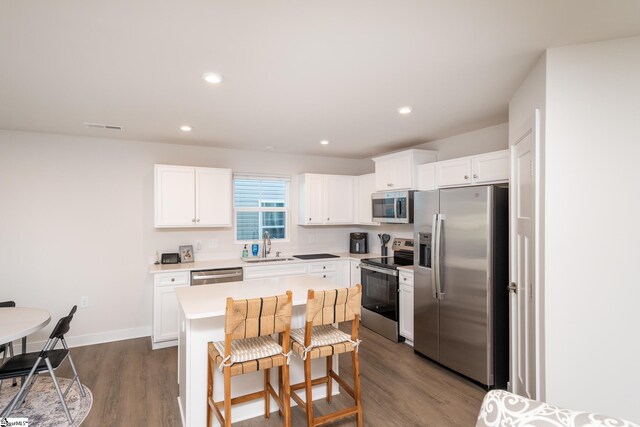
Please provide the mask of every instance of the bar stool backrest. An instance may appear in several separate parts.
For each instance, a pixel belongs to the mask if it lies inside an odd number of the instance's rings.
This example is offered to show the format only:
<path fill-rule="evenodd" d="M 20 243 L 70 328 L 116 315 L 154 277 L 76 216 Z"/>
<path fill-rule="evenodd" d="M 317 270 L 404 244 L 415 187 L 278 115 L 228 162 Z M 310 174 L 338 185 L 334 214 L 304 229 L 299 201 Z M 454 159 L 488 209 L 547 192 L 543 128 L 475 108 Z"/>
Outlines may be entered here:
<path fill-rule="evenodd" d="M 227 298 L 226 314 L 225 321 L 225 335 L 233 339 L 241 339 L 257 337 L 277 333 L 284 332 L 290 327 L 292 308 L 292 296 L 291 291 L 287 291 L 287 293 L 282 295 L 261 298 L 238 300 L 233 300 L 233 298 Z"/>
<path fill-rule="evenodd" d="M 306 311 L 306 322 L 310 323 L 314 326 L 325 325 L 353 320 L 360 317 L 361 310 L 362 290 L 361 285 L 357 284 L 355 287 L 347 288 L 341 288 L 323 291 L 319 291 L 309 290 Z"/>

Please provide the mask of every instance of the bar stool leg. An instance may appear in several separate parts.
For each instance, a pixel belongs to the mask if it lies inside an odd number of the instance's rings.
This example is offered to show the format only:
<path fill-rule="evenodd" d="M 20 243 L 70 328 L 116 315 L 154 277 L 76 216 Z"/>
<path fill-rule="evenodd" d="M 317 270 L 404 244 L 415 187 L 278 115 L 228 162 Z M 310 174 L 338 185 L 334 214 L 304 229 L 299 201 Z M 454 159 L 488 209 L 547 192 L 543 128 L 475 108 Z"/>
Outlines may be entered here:
<path fill-rule="evenodd" d="M 327 387 L 327 392 L 326 401 L 330 403 L 332 398 L 332 384 L 333 380 L 331 377 L 333 356 L 329 355 L 326 359 L 326 365 Z"/>
<path fill-rule="evenodd" d="M 212 366 L 213 362 L 209 356 L 208 359 L 208 371 L 207 376 L 208 380 L 207 399 L 207 422 L 206 427 L 211 427 L 212 423 L 212 409 L 211 405 L 214 400 L 213 397 L 214 386 L 213 381 L 213 375 Z"/>
<path fill-rule="evenodd" d="M 355 400 L 357 408 L 357 415 L 356 413 L 358 427 L 363 427 L 363 418 L 361 398 L 360 373 L 358 352 L 354 350 L 352 353 L 352 364 L 353 374 L 354 388 Z"/>
<path fill-rule="evenodd" d="M 285 427 L 291 427 L 291 416 L 290 393 L 290 374 L 289 367 L 286 363 L 282 368 L 283 383 L 282 388 L 278 391 L 282 399 L 282 405 L 284 409 L 284 419 Z"/>
<path fill-rule="evenodd" d="M 270 418 L 270 394 L 268 390 L 269 381 L 270 375 L 270 369 L 264 369 L 264 385 L 265 413 L 265 417 L 266 419 Z"/>
<path fill-rule="evenodd" d="M 224 370 L 225 388 L 224 386 L 225 391 L 224 398 L 224 415 L 225 427 L 231 427 L 231 371 L 230 367 L 225 367 Z"/>
<path fill-rule="evenodd" d="M 313 426 L 313 400 L 312 396 L 311 359 L 308 355 L 304 363 L 305 389 L 306 404 L 305 404 L 307 419 L 307 426 L 309 427 Z"/>

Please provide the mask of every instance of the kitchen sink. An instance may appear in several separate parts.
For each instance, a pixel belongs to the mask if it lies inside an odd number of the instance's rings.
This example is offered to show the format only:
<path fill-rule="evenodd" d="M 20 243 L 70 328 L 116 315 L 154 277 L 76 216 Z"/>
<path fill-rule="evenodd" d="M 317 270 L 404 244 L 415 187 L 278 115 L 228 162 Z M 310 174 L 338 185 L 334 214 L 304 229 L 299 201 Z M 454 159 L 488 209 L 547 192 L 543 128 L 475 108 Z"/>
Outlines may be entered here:
<path fill-rule="evenodd" d="M 296 260 L 295 258 L 287 257 L 277 257 L 273 258 L 242 258 L 243 263 L 264 263 L 280 261 L 291 261 Z"/>

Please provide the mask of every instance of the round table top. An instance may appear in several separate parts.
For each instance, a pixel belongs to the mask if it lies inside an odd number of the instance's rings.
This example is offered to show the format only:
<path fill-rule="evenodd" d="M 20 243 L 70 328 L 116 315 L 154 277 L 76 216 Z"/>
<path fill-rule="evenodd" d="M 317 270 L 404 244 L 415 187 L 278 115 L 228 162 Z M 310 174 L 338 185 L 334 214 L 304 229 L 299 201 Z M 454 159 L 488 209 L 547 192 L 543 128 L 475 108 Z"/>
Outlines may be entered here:
<path fill-rule="evenodd" d="M 50 313 L 44 309 L 21 307 L 12 307 L 10 308 L 0 308 L 0 343 L 5 343 L 19 339 L 39 330 L 48 324 L 51 319 Z"/>

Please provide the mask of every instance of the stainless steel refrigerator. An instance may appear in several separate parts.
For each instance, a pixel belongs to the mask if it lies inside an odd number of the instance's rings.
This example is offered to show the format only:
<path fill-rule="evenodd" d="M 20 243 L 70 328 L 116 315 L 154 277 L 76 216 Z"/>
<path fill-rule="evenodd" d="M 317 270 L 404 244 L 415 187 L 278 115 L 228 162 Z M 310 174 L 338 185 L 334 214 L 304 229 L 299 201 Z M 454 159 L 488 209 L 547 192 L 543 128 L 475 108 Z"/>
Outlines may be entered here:
<path fill-rule="evenodd" d="M 414 259 L 414 350 L 419 353 L 489 388 L 506 388 L 509 369 L 508 344 L 508 187 L 484 186 L 446 189 L 414 193 L 414 242 L 418 251 Z"/>

